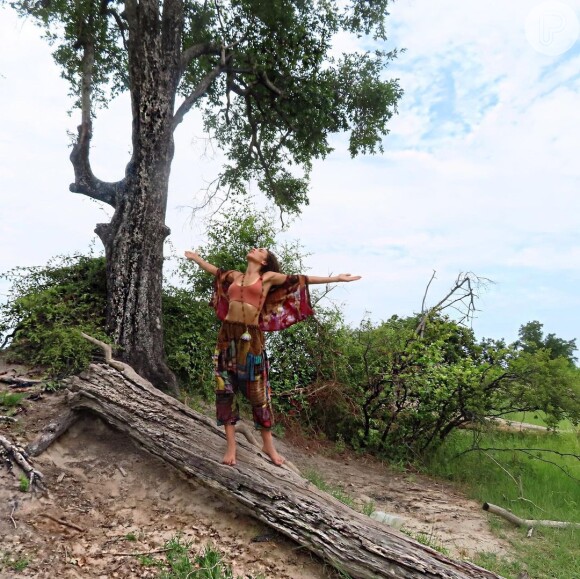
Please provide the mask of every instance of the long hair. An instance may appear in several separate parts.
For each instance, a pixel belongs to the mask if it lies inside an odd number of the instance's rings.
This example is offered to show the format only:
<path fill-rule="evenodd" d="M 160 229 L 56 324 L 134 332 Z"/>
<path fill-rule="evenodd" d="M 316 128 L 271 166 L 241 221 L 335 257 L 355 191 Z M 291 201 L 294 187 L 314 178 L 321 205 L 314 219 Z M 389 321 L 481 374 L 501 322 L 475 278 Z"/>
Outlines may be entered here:
<path fill-rule="evenodd" d="M 260 273 L 264 273 L 270 271 L 279 273 L 281 270 L 279 262 L 277 257 L 269 250 L 267 250 L 266 264 L 261 266 Z"/>

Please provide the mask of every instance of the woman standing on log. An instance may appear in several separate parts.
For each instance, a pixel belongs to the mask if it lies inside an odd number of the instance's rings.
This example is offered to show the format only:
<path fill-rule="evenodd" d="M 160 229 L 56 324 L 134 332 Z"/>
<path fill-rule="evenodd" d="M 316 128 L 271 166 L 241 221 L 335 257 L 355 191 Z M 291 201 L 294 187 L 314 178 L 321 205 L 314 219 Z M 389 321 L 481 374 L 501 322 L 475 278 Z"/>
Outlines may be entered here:
<path fill-rule="evenodd" d="M 263 450 L 277 466 L 284 462 L 284 458 L 278 454 L 274 446 L 271 430 L 274 423 L 270 399 L 270 387 L 268 379 L 268 364 L 265 348 L 264 331 L 275 331 L 283 329 L 313 314 L 308 291 L 308 284 L 319 284 L 356 281 L 361 277 L 348 274 L 326 277 L 282 274 L 276 256 L 265 248 L 254 248 L 247 255 L 247 265 L 245 273 L 233 270 L 223 271 L 205 260 L 194 251 L 185 251 L 185 257 L 197 263 L 202 269 L 215 276 L 212 304 L 222 324 L 219 333 L 214 357 L 216 382 L 216 409 L 218 425 L 224 425 L 227 443 L 223 464 L 236 465 L 235 425 L 240 418 L 235 395 L 240 391 L 251 403 L 255 427 L 260 430 L 263 442 Z"/>

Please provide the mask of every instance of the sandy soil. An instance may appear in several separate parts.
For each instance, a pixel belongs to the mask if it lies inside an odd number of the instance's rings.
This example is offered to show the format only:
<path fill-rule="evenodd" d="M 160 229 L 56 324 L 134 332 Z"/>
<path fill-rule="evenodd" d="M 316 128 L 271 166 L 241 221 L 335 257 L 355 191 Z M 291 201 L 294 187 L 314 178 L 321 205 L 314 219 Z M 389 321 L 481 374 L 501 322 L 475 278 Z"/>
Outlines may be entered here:
<path fill-rule="evenodd" d="M 303 579 L 333 577 L 333 571 L 321 561 L 291 541 L 274 533 L 220 496 L 143 451 L 124 435 L 114 431 L 98 419 L 89 418 L 74 426 L 33 463 L 43 473 L 48 489 L 47 494 L 20 492 L 17 475 L 3 467 L 0 471 L 0 577 L 77 578 L 111 578 L 156 577 L 156 569 L 143 566 L 137 557 L 121 554 L 150 553 L 152 557 L 163 558 L 163 553 L 153 553 L 163 548 L 165 541 L 179 534 L 192 544 L 192 552 L 197 553 L 207 544 L 217 546 L 238 576 Z M 398 515 L 403 521 L 403 528 L 413 533 L 423 533 L 457 557 L 468 558 L 478 551 L 489 551 L 505 555 L 508 547 L 490 532 L 487 516 L 479 504 L 467 499 L 450 485 L 418 475 L 396 472 L 375 460 L 337 453 L 329 446 L 278 441 L 278 448 L 303 471 L 314 470 L 329 484 L 341 488 L 361 505 L 373 501 L 375 509 Z M 40 398 L 23 402 L 16 424 L 0 423 L 0 433 L 21 445 L 28 443 L 63 404 L 62 394 L 42 394 Z M 23 571 L 15 571 L 9 567 L 9 559 L 26 559 L 30 562 Z M 25 368 L 9 368 L 0 366 L 0 375 L 13 374 L 25 375 Z"/>

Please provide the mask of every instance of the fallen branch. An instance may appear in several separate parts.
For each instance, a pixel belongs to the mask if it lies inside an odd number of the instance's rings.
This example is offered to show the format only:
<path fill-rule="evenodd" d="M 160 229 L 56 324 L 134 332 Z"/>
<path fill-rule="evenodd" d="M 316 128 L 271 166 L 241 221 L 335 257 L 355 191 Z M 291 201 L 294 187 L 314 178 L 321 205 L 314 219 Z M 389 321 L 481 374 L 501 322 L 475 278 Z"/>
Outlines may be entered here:
<path fill-rule="evenodd" d="M 47 425 L 43 429 L 38 437 L 26 447 L 26 451 L 29 456 L 38 456 L 66 431 L 78 418 L 78 414 L 68 408 L 60 414 Z"/>
<path fill-rule="evenodd" d="M 344 505 L 287 468 L 275 466 L 263 458 L 257 448 L 245 440 L 238 440 L 237 463 L 234 467 L 221 464 L 225 442 L 222 429 L 218 429 L 213 420 L 196 412 L 155 388 L 141 377 L 138 383 L 107 365 L 94 364 L 85 372 L 67 381 L 72 393 L 67 403 L 78 413 L 90 412 L 131 437 L 141 447 L 175 467 L 181 472 L 223 494 L 265 524 L 302 545 L 352 576 L 360 578 L 396 577 L 400 579 L 438 578 L 455 579 L 490 579 L 498 576 L 464 561 L 455 561 Z"/>
<path fill-rule="evenodd" d="M 43 513 L 37 515 L 41 517 L 47 518 L 57 523 L 71 528 L 80 532 L 85 532 L 85 529 L 78 526 L 73 523 L 60 519 L 57 518 L 51 515 Z"/>
<path fill-rule="evenodd" d="M 12 443 L 6 438 L 0 434 L 0 446 L 4 448 L 4 451 L 7 456 L 8 460 L 15 462 L 25 473 L 29 481 L 31 488 L 35 485 L 42 489 L 44 486 L 42 482 L 43 476 L 41 472 L 34 469 L 28 460 L 28 456 L 25 450 Z"/>
<path fill-rule="evenodd" d="M 7 422 L 16 423 L 17 421 L 16 419 L 10 416 L 1 415 L 0 418 L 0 422 Z"/>
<path fill-rule="evenodd" d="M 40 384 L 44 382 L 44 380 L 23 378 L 8 376 L 0 376 L 0 382 L 19 387 L 28 387 Z"/>
<path fill-rule="evenodd" d="M 15 513 L 16 505 L 17 504 L 14 504 L 10 515 L 9 516 L 9 517 L 13 524 L 15 529 L 17 528 L 17 526 L 15 521 L 13 517 L 14 511 Z"/>
<path fill-rule="evenodd" d="M 555 521 L 549 520 L 539 520 L 523 519 L 515 515 L 509 511 L 503 508 L 486 502 L 484 503 L 482 508 L 484 510 L 502 517 L 507 520 L 520 527 L 533 528 L 537 526 L 542 526 L 554 528 L 580 528 L 580 523 L 574 522 Z"/>
<path fill-rule="evenodd" d="M 145 556 L 155 554 L 164 553 L 170 551 L 170 547 L 151 551 L 134 553 L 127 553 L 105 552 L 95 553 L 94 556 L 102 555 L 113 556 Z"/>

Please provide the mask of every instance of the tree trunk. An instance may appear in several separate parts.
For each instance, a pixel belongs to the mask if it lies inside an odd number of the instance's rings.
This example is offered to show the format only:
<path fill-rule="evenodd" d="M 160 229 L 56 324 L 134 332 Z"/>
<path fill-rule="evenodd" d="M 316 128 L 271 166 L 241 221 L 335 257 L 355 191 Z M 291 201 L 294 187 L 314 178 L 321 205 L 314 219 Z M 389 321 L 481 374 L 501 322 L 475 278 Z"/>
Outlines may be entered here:
<path fill-rule="evenodd" d="M 176 378 L 166 365 L 163 341 L 162 308 L 163 243 L 170 231 L 165 225 L 169 178 L 174 151 L 173 122 L 175 98 L 180 72 L 182 17 L 182 2 L 175 0 L 165 1 L 162 15 L 155 0 L 144 1 L 127 3 L 129 78 L 131 89 L 133 124 L 132 138 L 133 154 L 120 190 L 116 194 L 115 213 L 110 223 L 97 225 L 96 231 L 105 246 L 107 269 L 107 318 L 108 332 L 119 347 L 118 357 L 127 362 L 141 375 L 146 377 L 164 391 L 178 394 Z"/>
<path fill-rule="evenodd" d="M 478 579 L 499 577 L 467 562 L 454 561 L 396 531 L 361 514 L 342 504 L 287 468 L 275 467 L 254 447 L 245 441 L 239 441 L 238 464 L 234 467 L 221 464 L 225 445 L 224 436 L 211 419 L 199 414 L 158 390 L 128 369 L 121 373 L 107 365 L 91 365 L 88 371 L 71 379 L 70 407 L 76 412 L 91 411 L 113 426 L 129 435 L 148 451 L 239 503 L 254 517 L 294 540 L 353 577 L 368 578 L 382 577 L 415 578 L 421 577 Z"/>

